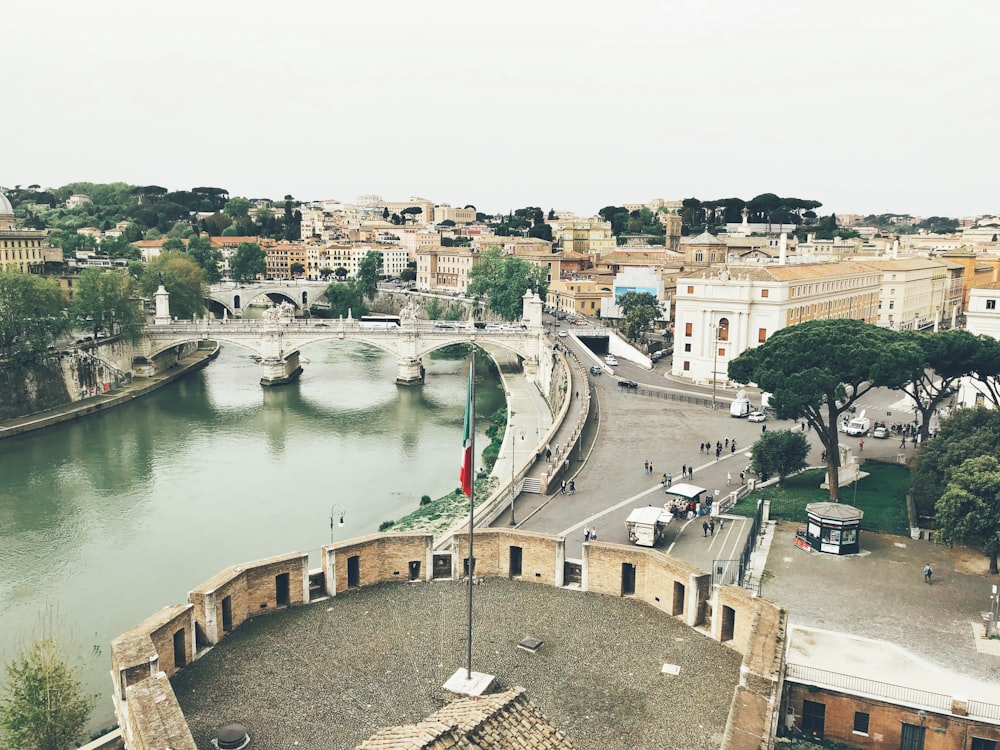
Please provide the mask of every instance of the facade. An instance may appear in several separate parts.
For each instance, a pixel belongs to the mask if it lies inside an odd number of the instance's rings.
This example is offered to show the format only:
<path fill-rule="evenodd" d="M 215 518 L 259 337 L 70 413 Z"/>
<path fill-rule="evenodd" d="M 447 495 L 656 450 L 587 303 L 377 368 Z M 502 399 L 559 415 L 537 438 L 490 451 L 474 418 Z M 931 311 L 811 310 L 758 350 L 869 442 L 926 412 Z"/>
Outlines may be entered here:
<path fill-rule="evenodd" d="M 652 268 L 628 267 L 614 277 L 611 297 L 602 297 L 600 311 L 601 319 L 615 319 L 623 317 L 617 303 L 622 294 L 629 292 L 647 293 L 653 295 L 660 304 L 661 314 L 659 320 L 670 320 L 670 303 L 666 296 L 664 280 L 663 275 Z"/>
<path fill-rule="evenodd" d="M 855 262 L 881 272 L 882 280 L 878 310 L 877 325 L 896 330 L 922 330 L 937 327 L 942 317 L 950 318 L 956 316 L 961 304 L 962 292 L 961 274 L 962 267 L 942 260 L 927 258 L 909 257 L 871 260 L 857 258 Z"/>
<path fill-rule="evenodd" d="M 743 352 L 764 342 L 777 330 L 809 320 L 851 318 L 875 324 L 882 274 L 877 270 L 852 261 L 833 264 L 807 264 L 730 267 L 721 271 L 707 269 L 678 277 L 675 304 L 675 347 L 672 374 L 699 382 L 726 382 L 728 363 Z"/>
<path fill-rule="evenodd" d="M 308 262 L 308 254 L 306 246 L 301 243 L 279 242 L 265 247 L 265 277 L 275 279 L 292 279 L 305 274 Z M 299 263 L 304 270 L 298 274 L 293 275 L 291 266 Z"/>
<path fill-rule="evenodd" d="M 976 253 L 968 249 L 959 249 L 942 253 L 936 257 L 963 266 L 963 288 L 960 309 L 968 309 L 971 303 L 971 291 L 976 288 L 989 288 L 991 284 L 1000 281 L 1000 256 L 992 254 Z"/>
<path fill-rule="evenodd" d="M 576 252 L 598 258 L 606 253 L 614 251 L 617 247 L 617 241 L 612 232 L 610 223 L 598 218 L 576 219 L 565 222 L 561 221 L 549 222 L 553 227 L 553 235 L 554 239 L 564 251 Z"/>
<path fill-rule="evenodd" d="M 548 288 L 546 303 L 555 309 L 570 313 L 593 317 L 599 314 L 602 308 L 603 300 L 612 298 L 612 290 L 599 282 L 591 279 L 563 279 L 552 281 Z"/>
<path fill-rule="evenodd" d="M 468 274 L 478 260 L 479 254 L 475 249 L 466 247 L 434 247 L 417 250 L 417 274 L 416 285 L 418 290 L 465 294 L 469 281 Z"/>
<path fill-rule="evenodd" d="M 974 335 L 985 335 L 1000 341 L 1000 282 L 994 282 L 985 286 L 971 290 L 969 303 L 965 313 L 967 330 Z M 985 391 L 985 386 L 977 381 L 966 376 L 962 380 L 956 401 L 958 406 L 971 407 L 981 405 L 990 406 L 993 400 Z"/>
<path fill-rule="evenodd" d="M 441 204 L 434 207 L 433 220 L 436 224 L 449 220 L 455 222 L 455 224 L 470 224 L 476 222 L 476 212 L 475 208 L 461 208 L 453 207 L 447 204 Z"/>
<path fill-rule="evenodd" d="M 41 230 L 33 230 L 17 229 L 15 222 L 13 208 L 7 197 L 0 192 L 0 271 L 13 268 L 25 273 L 41 271 L 45 260 L 53 258 L 53 249 L 49 244 L 46 231 Z"/>
<path fill-rule="evenodd" d="M 680 241 L 680 247 L 683 253 L 685 268 L 705 267 L 726 262 L 728 254 L 728 247 L 724 241 L 706 231 L 695 237 L 690 237 Z"/>
<path fill-rule="evenodd" d="M 328 268 L 334 271 L 341 267 L 346 269 L 348 279 L 357 276 L 360 261 L 371 251 L 376 251 L 382 253 L 382 266 L 381 275 L 396 277 L 406 268 L 409 257 L 407 250 L 400 247 L 388 245 L 355 245 L 332 245 L 319 250 L 319 265 L 321 270 Z"/>

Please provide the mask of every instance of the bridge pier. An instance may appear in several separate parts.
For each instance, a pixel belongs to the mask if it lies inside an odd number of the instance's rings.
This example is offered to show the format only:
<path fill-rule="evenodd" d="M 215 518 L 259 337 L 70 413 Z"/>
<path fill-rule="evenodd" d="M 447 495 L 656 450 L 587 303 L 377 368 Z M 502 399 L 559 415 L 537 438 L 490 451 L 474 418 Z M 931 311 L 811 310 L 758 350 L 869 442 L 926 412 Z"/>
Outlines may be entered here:
<path fill-rule="evenodd" d="M 397 371 L 396 384 L 410 386 L 423 384 L 425 371 L 420 359 L 411 357 L 401 357 L 397 359 Z"/>
<path fill-rule="evenodd" d="M 261 360 L 262 374 L 259 385 L 267 387 L 289 384 L 297 379 L 302 371 L 298 351 L 294 351 L 284 359 L 276 358 L 270 358 Z"/>

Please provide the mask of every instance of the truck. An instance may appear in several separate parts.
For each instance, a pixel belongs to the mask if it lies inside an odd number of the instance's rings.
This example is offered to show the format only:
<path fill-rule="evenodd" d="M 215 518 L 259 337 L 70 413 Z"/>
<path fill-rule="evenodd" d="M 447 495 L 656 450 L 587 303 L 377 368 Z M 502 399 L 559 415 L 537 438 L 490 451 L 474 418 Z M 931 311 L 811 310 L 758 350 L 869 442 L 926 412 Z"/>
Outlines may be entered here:
<path fill-rule="evenodd" d="M 748 398 L 745 390 L 740 390 L 730 406 L 730 416 L 738 418 L 743 418 L 748 416 L 752 410 L 752 406 Z"/>
<path fill-rule="evenodd" d="M 673 517 L 672 512 L 662 507 L 648 506 L 634 509 L 625 521 L 625 525 L 629 540 L 636 545 L 651 547 L 663 542 L 665 538 L 665 531 Z"/>

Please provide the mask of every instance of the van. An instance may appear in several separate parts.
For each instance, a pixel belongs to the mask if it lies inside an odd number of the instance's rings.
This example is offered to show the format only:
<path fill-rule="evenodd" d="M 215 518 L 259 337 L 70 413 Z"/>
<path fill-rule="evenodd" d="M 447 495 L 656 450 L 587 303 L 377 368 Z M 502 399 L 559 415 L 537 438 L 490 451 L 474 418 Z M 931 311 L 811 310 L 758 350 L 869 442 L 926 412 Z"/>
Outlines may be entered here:
<path fill-rule="evenodd" d="M 844 431 L 849 436 L 860 437 L 868 434 L 871 424 L 870 420 L 865 416 L 865 412 L 863 409 L 861 414 L 857 417 L 849 421 Z"/>
<path fill-rule="evenodd" d="M 740 389 L 735 400 L 730 404 L 730 413 L 731 417 L 739 418 L 743 418 L 748 416 L 752 410 L 752 406 L 747 396 L 746 391 Z"/>

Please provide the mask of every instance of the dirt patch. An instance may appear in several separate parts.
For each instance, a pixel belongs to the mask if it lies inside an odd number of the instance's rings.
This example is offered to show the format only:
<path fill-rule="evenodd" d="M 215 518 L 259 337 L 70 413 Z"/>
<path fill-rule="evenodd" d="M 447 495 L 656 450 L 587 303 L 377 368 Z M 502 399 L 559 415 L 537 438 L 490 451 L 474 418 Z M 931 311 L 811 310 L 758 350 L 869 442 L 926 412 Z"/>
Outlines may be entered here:
<path fill-rule="evenodd" d="M 952 561 L 956 572 L 969 575 L 979 575 L 986 576 L 990 575 L 989 570 L 989 558 L 981 552 L 961 547 L 951 550 Z"/>

